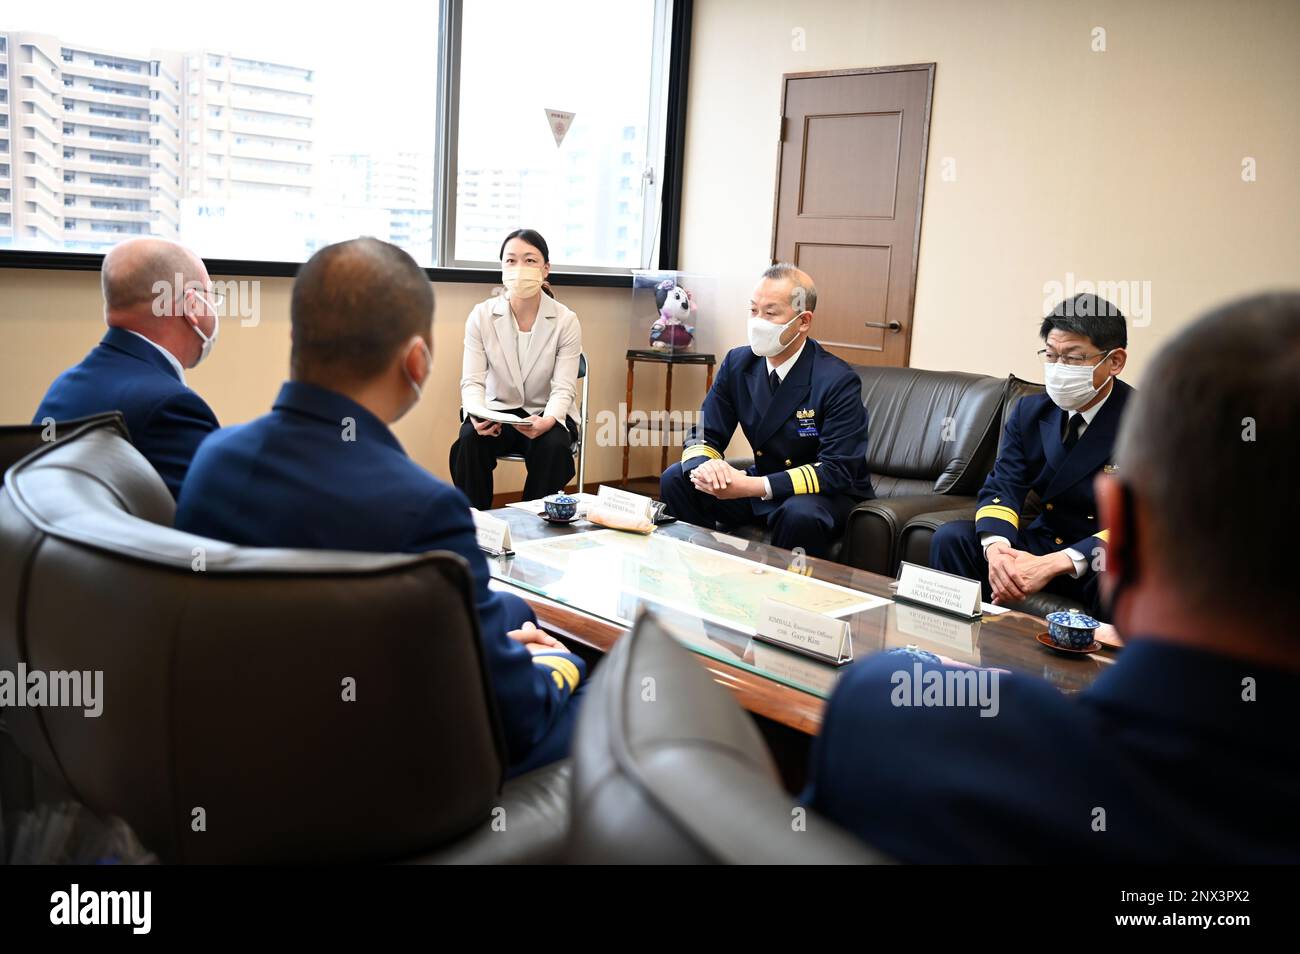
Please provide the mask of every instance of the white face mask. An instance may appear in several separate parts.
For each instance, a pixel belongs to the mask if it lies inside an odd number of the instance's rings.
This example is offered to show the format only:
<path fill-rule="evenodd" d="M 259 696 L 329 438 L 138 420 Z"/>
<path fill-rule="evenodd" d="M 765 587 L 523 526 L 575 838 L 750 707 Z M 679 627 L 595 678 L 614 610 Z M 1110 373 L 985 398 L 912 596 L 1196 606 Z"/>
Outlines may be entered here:
<path fill-rule="evenodd" d="M 1100 392 L 1100 388 L 1094 386 L 1092 382 L 1095 365 L 1072 366 L 1059 362 L 1044 365 L 1046 391 L 1053 402 L 1063 410 L 1072 411 L 1084 406 Z M 1102 357 L 1103 362 L 1111 352 L 1107 351 Z"/>
<path fill-rule="evenodd" d="M 202 363 L 210 354 L 219 334 L 219 316 L 216 307 L 203 295 L 196 293 L 194 297 L 203 302 L 212 313 L 214 322 L 213 331 L 210 337 L 205 335 L 197 324 L 197 319 L 190 325 L 201 341 L 201 352 L 195 363 L 195 367 Z"/>
<path fill-rule="evenodd" d="M 510 294 L 512 298 L 529 299 L 535 296 L 540 292 L 544 279 L 543 271 L 540 267 L 532 266 L 507 266 L 502 269 L 503 283 Z"/>
<path fill-rule="evenodd" d="M 778 354 L 793 342 L 782 343 L 781 338 L 787 328 L 799 320 L 801 315 L 797 315 L 784 325 L 777 325 L 760 317 L 752 316 L 748 319 L 748 341 L 753 352 L 760 357 L 772 357 Z"/>

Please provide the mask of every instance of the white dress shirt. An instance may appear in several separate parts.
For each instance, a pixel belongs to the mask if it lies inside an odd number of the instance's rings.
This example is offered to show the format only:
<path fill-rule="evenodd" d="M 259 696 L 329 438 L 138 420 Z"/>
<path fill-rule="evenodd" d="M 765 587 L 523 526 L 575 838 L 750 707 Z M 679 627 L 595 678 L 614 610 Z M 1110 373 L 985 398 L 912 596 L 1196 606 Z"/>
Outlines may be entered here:
<path fill-rule="evenodd" d="M 1076 413 L 1083 417 L 1078 429 L 1078 437 L 1081 437 L 1113 392 L 1114 388 L 1110 385 L 1106 394 L 1098 403 L 1085 411 L 1070 412 L 1071 417 Z M 1087 568 L 1087 557 L 1074 548 L 1067 548 L 1064 552 L 1070 556 L 1074 566 L 1074 570 L 1071 576 L 1076 579 L 1082 577 Z M 994 543 L 999 542 L 1010 545 L 1009 539 L 1001 535 L 986 533 L 981 536 L 980 541 L 987 561 L 987 548 Z"/>
<path fill-rule="evenodd" d="M 175 370 L 181 383 L 185 384 L 184 370 L 178 359 L 169 351 L 145 336 L 129 329 L 126 329 L 132 334 L 147 342 L 161 353 Z"/>

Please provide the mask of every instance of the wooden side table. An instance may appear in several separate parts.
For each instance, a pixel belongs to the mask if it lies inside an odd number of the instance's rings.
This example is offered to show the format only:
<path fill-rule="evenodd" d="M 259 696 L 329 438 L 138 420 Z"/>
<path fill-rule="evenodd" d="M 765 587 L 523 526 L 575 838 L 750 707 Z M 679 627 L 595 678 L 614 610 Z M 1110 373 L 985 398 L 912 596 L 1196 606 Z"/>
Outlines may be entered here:
<path fill-rule="evenodd" d="M 626 354 L 628 364 L 626 406 L 628 410 L 628 419 L 624 436 L 622 464 L 622 486 L 627 485 L 629 475 L 630 433 L 635 427 L 649 429 L 649 425 L 633 425 L 630 419 L 633 400 L 635 367 L 637 363 L 666 364 L 665 416 L 672 408 L 673 365 L 706 365 L 706 392 L 712 385 L 716 356 L 711 353 L 680 352 L 672 353 L 649 350 L 629 349 Z M 667 468 L 668 458 L 669 436 L 663 424 L 660 429 L 662 451 L 661 458 L 661 472 Z"/>

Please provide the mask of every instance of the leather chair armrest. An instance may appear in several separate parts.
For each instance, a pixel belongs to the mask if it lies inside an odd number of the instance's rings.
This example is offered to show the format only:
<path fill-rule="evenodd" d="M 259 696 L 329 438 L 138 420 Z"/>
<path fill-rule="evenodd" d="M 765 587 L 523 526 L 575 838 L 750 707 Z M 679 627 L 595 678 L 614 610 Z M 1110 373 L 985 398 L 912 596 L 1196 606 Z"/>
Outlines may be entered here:
<path fill-rule="evenodd" d="M 906 523 L 900 533 L 899 546 L 900 560 L 924 566 L 929 566 L 929 555 L 932 538 L 939 527 L 946 523 L 961 520 L 973 520 L 976 512 L 976 498 L 963 498 L 969 501 L 969 505 L 947 510 L 916 514 Z"/>
<path fill-rule="evenodd" d="M 858 504 L 848 517 L 840 561 L 848 565 L 891 577 L 896 574 L 901 552 L 899 545 L 901 531 L 915 515 L 936 511 L 938 507 L 972 504 L 975 498 L 956 496 L 924 494 L 918 495 L 871 499 Z"/>
<path fill-rule="evenodd" d="M 565 860 L 569 824 L 571 793 L 571 763 L 566 760 L 537 769 L 506 782 L 497 800 L 496 807 L 501 809 L 476 829 L 452 843 L 441 847 L 410 861 L 419 864 L 461 864 L 484 865 L 511 864 L 558 864 Z M 498 816 L 505 825 L 497 823 Z"/>

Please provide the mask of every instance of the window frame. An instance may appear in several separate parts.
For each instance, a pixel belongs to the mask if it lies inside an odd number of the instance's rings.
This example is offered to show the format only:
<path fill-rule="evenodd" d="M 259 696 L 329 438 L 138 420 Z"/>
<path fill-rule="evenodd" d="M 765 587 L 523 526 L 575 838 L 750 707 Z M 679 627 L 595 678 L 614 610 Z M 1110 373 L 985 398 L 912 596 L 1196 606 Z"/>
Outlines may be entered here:
<path fill-rule="evenodd" d="M 689 63 L 693 0 L 659 0 L 656 9 L 656 36 L 661 35 L 659 20 L 663 17 L 662 42 L 656 44 L 652 66 L 652 96 L 648 108 L 662 114 L 662 123 L 648 126 L 648 135 L 663 142 L 647 142 L 648 154 L 654 157 L 655 203 L 645 196 L 647 213 L 643 213 L 643 249 L 650 249 L 649 260 L 660 270 L 677 269 L 678 261 Z M 435 154 L 434 212 L 435 216 L 433 257 L 436 264 L 423 269 L 432 282 L 496 284 L 500 268 L 494 263 L 443 263 L 449 235 L 454 236 L 455 208 L 454 176 L 455 164 L 454 141 L 441 136 Z M 445 130 L 457 118 L 452 103 L 458 101 L 459 25 L 454 23 L 463 0 L 440 0 L 437 85 L 434 93 L 438 130 Z M 75 271 L 100 271 L 104 253 L 0 248 L 0 268 Z M 213 258 L 203 257 L 209 273 L 215 276 L 254 277 L 294 277 L 303 261 Z M 631 268 L 577 268 L 555 267 L 548 280 L 554 286 L 631 287 Z M 455 24 L 457 30 L 453 47 L 449 30 Z"/>
<path fill-rule="evenodd" d="M 665 132 L 674 117 L 666 110 L 669 88 L 673 15 L 684 6 L 689 17 L 690 5 L 670 0 L 655 0 L 649 100 L 647 104 L 646 157 L 640 177 L 642 211 L 641 260 L 631 267 L 553 264 L 551 275 L 570 274 L 630 276 L 633 268 L 652 268 L 661 241 L 659 204 L 662 196 L 667 157 Z M 456 236 L 459 129 L 460 73 L 463 45 L 463 0 L 440 0 L 438 99 L 435 202 L 444 212 L 435 229 L 435 260 L 453 269 L 495 270 L 500 267 L 492 261 L 456 258 L 454 254 Z"/>

